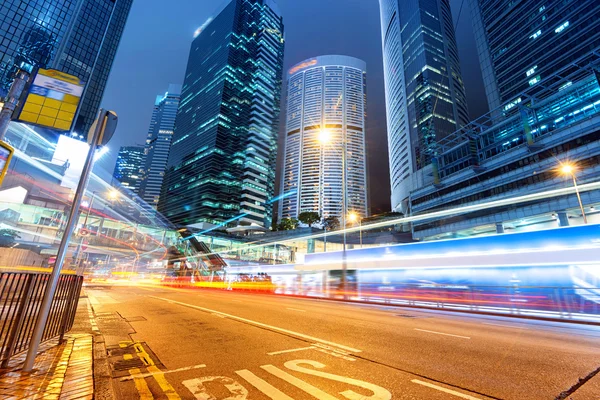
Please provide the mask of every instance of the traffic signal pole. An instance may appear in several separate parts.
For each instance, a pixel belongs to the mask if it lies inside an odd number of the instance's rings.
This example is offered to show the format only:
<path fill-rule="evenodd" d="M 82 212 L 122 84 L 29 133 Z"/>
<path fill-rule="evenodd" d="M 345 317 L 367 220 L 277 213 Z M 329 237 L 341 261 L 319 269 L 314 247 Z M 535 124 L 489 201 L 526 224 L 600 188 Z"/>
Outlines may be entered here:
<path fill-rule="evenodd" d="M 34 331 L 30 341 L 23 371 L 28 372 L 32 370 L 39 346 L 42 339 L 51 306 L 57 287 L 60 274 L 74 229 L 77 224 L 80 207 L 88 181 L 94 162 L 95 153 L 106 128 L 108 120 L 108 114 L 106 110 L 100 109 L 99 116 L 91 139 L 90 148 L 83 169 L 67 221 L 67 225 L 61 241 L 55 263 L 47 284 L 36 321 Z"/>
<path fill-rule="evenodd" d="M 19 100 L 30 77 L 31 71 L 21 68 L 17 73 L 17 75 L 10 88 L 3 107 L 0 111 L 0 141 L 3 139 L 8 129 L 13 114 L 18 104 Z"/>

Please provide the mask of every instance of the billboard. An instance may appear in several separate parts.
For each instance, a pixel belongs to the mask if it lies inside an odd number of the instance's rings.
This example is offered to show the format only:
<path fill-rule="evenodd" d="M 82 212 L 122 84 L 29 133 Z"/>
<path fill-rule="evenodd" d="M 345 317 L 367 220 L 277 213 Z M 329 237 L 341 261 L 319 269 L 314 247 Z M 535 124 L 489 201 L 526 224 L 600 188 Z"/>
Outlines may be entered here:
<path fill-rule="evenodd" d="M 20 112 L 16 120 L 22 122 L 55 129 L 62 131 L 70 131 L 82 96 L 85 84 L 78 77 L 54 70 L 39 69 L 33 79 Z"/>

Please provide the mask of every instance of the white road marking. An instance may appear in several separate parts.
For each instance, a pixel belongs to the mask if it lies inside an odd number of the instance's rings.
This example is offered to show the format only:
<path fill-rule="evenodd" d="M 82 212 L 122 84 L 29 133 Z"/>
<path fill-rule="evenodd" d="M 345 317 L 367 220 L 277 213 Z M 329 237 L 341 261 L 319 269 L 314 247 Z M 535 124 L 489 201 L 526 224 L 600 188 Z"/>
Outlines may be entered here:
<path fill-rule="evenodd" d="M 155 296 L 149 296 L 149 297 L 188 307 L 193 308 L 207 312 L 216 314 L 220 314 L 226 317 L 254 325 L 301 338 L 335 347 L 355 353 L 361 352 L 361 350 L 350 347 L 325 340 L 282 328 L 266 324 L 229 314 L 203 307 L 176 301 Z"/>
<path fill-rule="evenodd" d="M 433 331 L 415 328 L 414 329 L 414 330 L 424 332 L 435 334 L 443 335 L 448 336 L 466 339 L 471 339 L 471 337 L 464 336 L 451 334 Z"/>
<path fill-rule="evenodd" d="M 411 382 L 431 388 L 440 391 L 459 397 L 470 400 L 481 400 L 481 399 L 465 394 L 455 391 L 439 386 L 426 382 L 421 381 L 416 379 L 412 379 Z"/>
<path fill-rule="evenodd" d="M 152 376 L 158 374 L 164 374 L 173 373 L 191 370 L 203 368 L 207 367 L 206 366 L 205 364 L 199 364 L 201 365 L 197 365 L 186 367 L 171 370 L 149 373 L 143 373 L 124 377 L 119 380 L 122 381 L 126 381 L 133 380 L 139 378 L 144 378 Z"/>
<path fill-rule="evenodd" d="M 211 314 L 221 318 L 225 318 L 227 317 L 218 313 L 213 313 Z"/>
<path fill-rule="evenodd" d="M 254 374 L 248 370 L 241 370 L 235 372 L 263 393 L 270 398 L 274 400 L 295 400 L 282 392 Z"/>
<path fill-rule="evenodd" d="M 267 353 L 267 355 L 276 355 L 281 354 L 294 352 L 312 349 L 316 348 L 313 346 L 309 346 L 311 347 L 307 347 L 292 349 L 279 351 Z"/>
<path fill-rule="evenodd" d="M 214 382 L 215 385 L 219 384 L 225 387 L 230 393 L 232 395 L 223 400 L 246 400 L 248 396 L 248 390 L 236 381 L 228 377 L 220 376 L 210 376 L 183 381 L 182 384 L 187 387 L 197 400 L 215 400 L 217 397 L 207 391 L 209 390 L 204 385 L 205 382 Z"/>
<path fill-rule="evenodd" d="M 360 387 L 374 392 L 372 396 L 367 396 L 355 392 L 350 389 L 340 393 L 344 398 L 352 400 L 392 400 L 392 395 L 388 390 L 380 386 L 367 382 L 318 370 L 326 367 L 325 365 L 319 362 L 310 360 L 295 360 L 284 363 L 285 367 L 293 371 L 319 377 Z M 302 366 L 304 364 L 309 365 L 313 368 L 306 368 Z"/>
<path fill-rule="evenodd" d="M 320 400 L 338 400 L 336 397 L 332 396 L 313 386 L 300 379 L 299 379 L 276 367 L 272 365 L 265 365 L 260 367 L 273 375 L 274 375 L 295 386 Z"/>
<path fill-rule="evenodd" d="M 285 309 L 299 312 L 306 312 L 306 310 L 291 308 L 287 308 Z"/>
<path fill-rule="evenodd" d="M 488 325 L 497 326 L 501 327 L 519 329 L 527 330 L 530 329 L 526 327 L 514 326 L 507 325 L 492 323 L 483 323 L 481 324 Z"/>

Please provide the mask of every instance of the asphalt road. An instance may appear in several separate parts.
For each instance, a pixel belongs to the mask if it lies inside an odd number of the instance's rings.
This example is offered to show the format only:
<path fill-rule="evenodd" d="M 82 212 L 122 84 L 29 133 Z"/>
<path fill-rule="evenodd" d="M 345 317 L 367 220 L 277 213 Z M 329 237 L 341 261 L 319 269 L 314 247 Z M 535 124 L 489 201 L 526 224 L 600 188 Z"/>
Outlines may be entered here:
<path fill-rule="evenodd" d="M 218 399 L 351 399 L 554 399 L 600 367 L 600 327 L 485 316 L 333 302 L 234 292 L 135 286 L 87 287 L 88 298 L 93 308 L 95 322 L 106 340 L 114 386 L 119 398 Z M 599 373 L 565 399 L 600 399 Z"/>

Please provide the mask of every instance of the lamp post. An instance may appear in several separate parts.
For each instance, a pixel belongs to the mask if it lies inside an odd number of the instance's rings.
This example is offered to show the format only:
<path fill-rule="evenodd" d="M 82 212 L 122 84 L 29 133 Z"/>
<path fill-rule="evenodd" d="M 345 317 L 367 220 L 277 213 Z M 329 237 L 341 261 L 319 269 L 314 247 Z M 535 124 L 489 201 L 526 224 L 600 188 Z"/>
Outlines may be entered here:
<path fill-rule="evenodd" d="M 587 224 L 587 219 L 584 208 L 579 191 L 577 183 L 575 174 L 576 170 L 575 166 L 571 164 L 563 164 L 560 169 L 560 172 L 565 175 L 569 175 L 572 177 L 573 183 L 578 200 L 582 214 L 584 224 Z"/>
<path fill-rule="evenodd" d="M 351 212 L 348 217 L 349 217 L 350 222 L 355 223 L 358 221 L 359 225 L 359 232 L 360 244 L 360 248 L 362 248 L 362 220 L 359 215 L 355 212 Z"/>
<path fill-rule="evenodd" d="M 346 294 L 347 284 L 347 258 L 346 249 L 347 245 L 346 232 L 347 198 L 346 169 L 346 141 L 345 134 L 342 132 L 342 149 L 341 153 L 342 165 L 342 217 L 343 241 L 342 264 L 342 288 L 344 300 L 347 296 Z M 322 146 L 322 147 L 331 141 L 331 135 L 328 129 L 321 129 L 319 136 L 319 140 Z M 324 203 L 324 190 L 322 200 Z"/>

